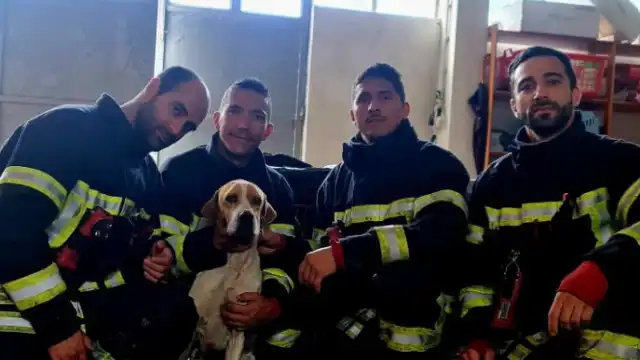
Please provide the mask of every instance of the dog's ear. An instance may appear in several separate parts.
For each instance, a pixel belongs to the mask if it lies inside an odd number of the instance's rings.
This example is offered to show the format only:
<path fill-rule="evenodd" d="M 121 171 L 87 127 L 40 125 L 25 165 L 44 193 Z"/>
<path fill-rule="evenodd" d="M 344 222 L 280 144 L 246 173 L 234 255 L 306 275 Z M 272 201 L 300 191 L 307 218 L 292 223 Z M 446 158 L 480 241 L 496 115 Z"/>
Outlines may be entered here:
<path fill-rule="evenodd" d="M 205 204 L 201 210 L 201 216 L 213 223 L 217 222 L 219 211 L 220 211 L 219 204 L 219 191 L 216 191 L 213 197 Z"/>
<path fill-rule="evenodd" d="M 276 211 L 268 201 L 265 201 L 265 202 L 262 209 L 261 215 L 261 219 L 264 224 L 268 224 L 272 223 L 275 219 L 277 215 Z"/>

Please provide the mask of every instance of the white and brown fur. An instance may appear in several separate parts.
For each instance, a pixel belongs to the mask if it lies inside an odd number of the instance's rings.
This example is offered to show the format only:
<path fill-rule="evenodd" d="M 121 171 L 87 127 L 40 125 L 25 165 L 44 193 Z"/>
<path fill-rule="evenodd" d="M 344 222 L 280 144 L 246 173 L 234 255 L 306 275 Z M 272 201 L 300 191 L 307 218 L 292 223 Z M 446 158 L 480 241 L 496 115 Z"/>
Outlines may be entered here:
<path fill-rule="evenodd" d="M 235 234 L 242 233 L 251 237 L 247 246 L 240 246 L 242 252 L 229 252 L 226 266 L 199 273 L 191 289 L 190 295 L 194 300 L 200 319 L 196 332 L 202 346 L 210 349 L 225 350 L 225 360 L 252 359 L 250 347 L 245 346 L 245 332 L 230 329 L 225 326 L 220 316 L 220 306 L 228 300 L 233 302 L 238 295 L 247 292 L 260 292 L 262 279 L 257 244 L 262 230 L 275 219 L 276 213 L 268 202 L 264 193 L 256 184 L 243 180 L 234 180 L 222 186 L 202 209 L 201 214 L 215 226 L 215 241 L 224 248 L 237 250 L 239 246 L 233 243 Z M 240 227 L 252 227 L 251 232 Z M 252 226 L 246 224 L 252 221 Z"/>

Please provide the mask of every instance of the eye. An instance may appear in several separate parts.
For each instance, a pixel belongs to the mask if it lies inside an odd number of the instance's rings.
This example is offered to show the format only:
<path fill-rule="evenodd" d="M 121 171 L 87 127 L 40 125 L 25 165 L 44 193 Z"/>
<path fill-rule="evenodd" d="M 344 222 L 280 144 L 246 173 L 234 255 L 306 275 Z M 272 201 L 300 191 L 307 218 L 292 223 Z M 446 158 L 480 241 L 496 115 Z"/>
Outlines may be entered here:
<path fill-rule="evenodd" d="M 232 204 L 236 203 L 238 200 L 238 196 L 234 194 L 230 194 L 225 197 L 225 202 Z"/>
<path fill-rule="evenodd" d="M 262 203 L 262 201 L 260 197 L 254 196 L 256 197 L 252 197 L 250 200 L 251 205 L 256 206 L 260 206 Z"/>

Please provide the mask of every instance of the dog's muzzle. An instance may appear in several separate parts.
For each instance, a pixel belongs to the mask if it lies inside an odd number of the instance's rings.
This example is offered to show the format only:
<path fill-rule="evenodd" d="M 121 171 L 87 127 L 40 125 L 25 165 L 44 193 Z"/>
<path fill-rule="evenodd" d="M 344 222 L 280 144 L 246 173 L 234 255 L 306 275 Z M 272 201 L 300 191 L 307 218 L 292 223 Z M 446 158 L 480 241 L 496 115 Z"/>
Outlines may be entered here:
<path fill-rule="evenodd" d="M 245 211 L 238 216 L 238 224 L 235 232 L 233 236 L 238 245 L 247 246 L 251 245 L 254 239 L 256 232 L 254 228 L 255 224 L 255 220 L 254 216 L 251 212 Z"/>

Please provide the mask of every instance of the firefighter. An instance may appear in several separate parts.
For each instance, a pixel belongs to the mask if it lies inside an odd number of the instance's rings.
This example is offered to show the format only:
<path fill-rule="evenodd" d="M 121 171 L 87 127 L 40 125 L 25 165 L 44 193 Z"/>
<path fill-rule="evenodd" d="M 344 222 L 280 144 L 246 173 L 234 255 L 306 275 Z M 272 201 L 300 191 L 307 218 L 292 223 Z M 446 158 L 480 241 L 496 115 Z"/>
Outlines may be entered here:
<path fill-rule="evenodd" d="M 317 219 L 314 242 L 319 248 L 308 254 L 299 269 L 300 282 L 313 286 L 319 293 L 321 327 L 326 333 L 318 351 L 319 357 L 341 359 L 382 357 L 388 359 L 414 358 L 419 359 L 439 358 L 440 335 L 450 300 L 445 293 L 448 270 L 454 244 L 464 238 L 467 208 L 464 196 L 469 178 L 464 166 L 453 154 L 431 143 L 419 140 L 408 119 L 409 108 L 400 74 L 389 64 L 374 64 L 355 79 L 350 116 L 359 133 L 343 145 L 342 160 L 329 174 L 317 193 Z M 340 232 L 330 240 L 326 229 L 336 225 Z"/>
<path fill-rule="evenodd" d="M 162 175 L 168 193 L 176 207 L 185 209 L 185 213 L 199 212 L 220 186 L 234 179 L 243 179 L 253 182 L 261 188 L 276 211 L 277 217 L 264 234 L 259 247 L 263 277 L 262 294 L 249 293 L 240 295 L 237 300 L 247 304 L 243 305 L 231 302 L 224 305 L 221 316 L 229 327 L 257 329 L 259 336 L 255 353 L 258 359 L 275 359 L 296 358 L 296 341 L 301 331 L 290 323 L 285 306 L 295 287 L 297 268 L 306 250 L 304 242 L 298 240 L 292 190 L 285 178 L 275 170 L 267 166 L 258 146 L 270 136 L 274 128 L 271 118 L 271 99 L 268 89 L 257 79 L 247 78 L 235 82 L 224 92 L 218 112 L 214 113 L 213 120 L 216 132 L 207 146 L 201 146 L 169 159 L 163 166 Z"/>
<path fill-rule="evenodd" d="M 467 345 L 460 357 L 466 360 L 492 359 L 498 356 L 510 359 L 637 359 L 640 330 L 634 297 L 622 296 L 627 279 L 631 282 L 637 267 L 630 262 L 638 247 L 633 226 L 638 220 L 636 200 L 638 195 L 640 148 L 630 143 L 587 132 L 578 111 L 581 95 L 570 59 L 559 51 L 544 47 L 531 47 L 519 54 L 510 65 L 511 105 L 514 115 L 524 123 L 513 142 L 510 153 L 497 160 L 476 179 L 470 198 L 470 229 L 465 244 L 465 268 L 460 270 L 461 337 Z"/>
<path fill-rule="evenodd" d="M 0 356 L 3 360 L 20 359 L 86 359 L 88 349 L 95 347 L 81 330 L 80 319 L 71 300 L 77 300 L 94 315 L 84 314 L 87 324 L 105 320 L 94 318 L 96 307 L 121 318 L 132 314 L 125 311 L 136 305 L 135 296 L 129 296 L 127 282 L 142 277 L 143 255 L 133 268 L 117 267 L 128 263 L 129 251 L 137 251 L 131 243 L 138 231 L 130 220 L 145 212 L 159 190 L 160 175 L 149 153 L 167 147 L 198 126 L 207 112 L 209 104 L 208 89 L 196 74 L 182 67 L 172 67 L 151 80 L 136 97 L 121 106 L 109 95 L 103 94 L 93 106 L 61 106 L 42 113 L 19 127 L 0 150 L 2 173 L 0 177 L 0 285 Z M 168 242 L 156 242 L 151 239 L 141 246 L 154 253 L 144 261 L 144 276 L 155 281 L 168 269 L 173 257 L 180 259 L 199 253 L 215 253 L 208 241 L 186 241 L 180 249 L 172 250 Z M 107 269 L 110 275 L 95 282 L 83 282 L 78 290 L 76 280 L 87 278 L 86 274 Z M 224 264 L 225 256 L 222 252 L 217 264 Z"/>

